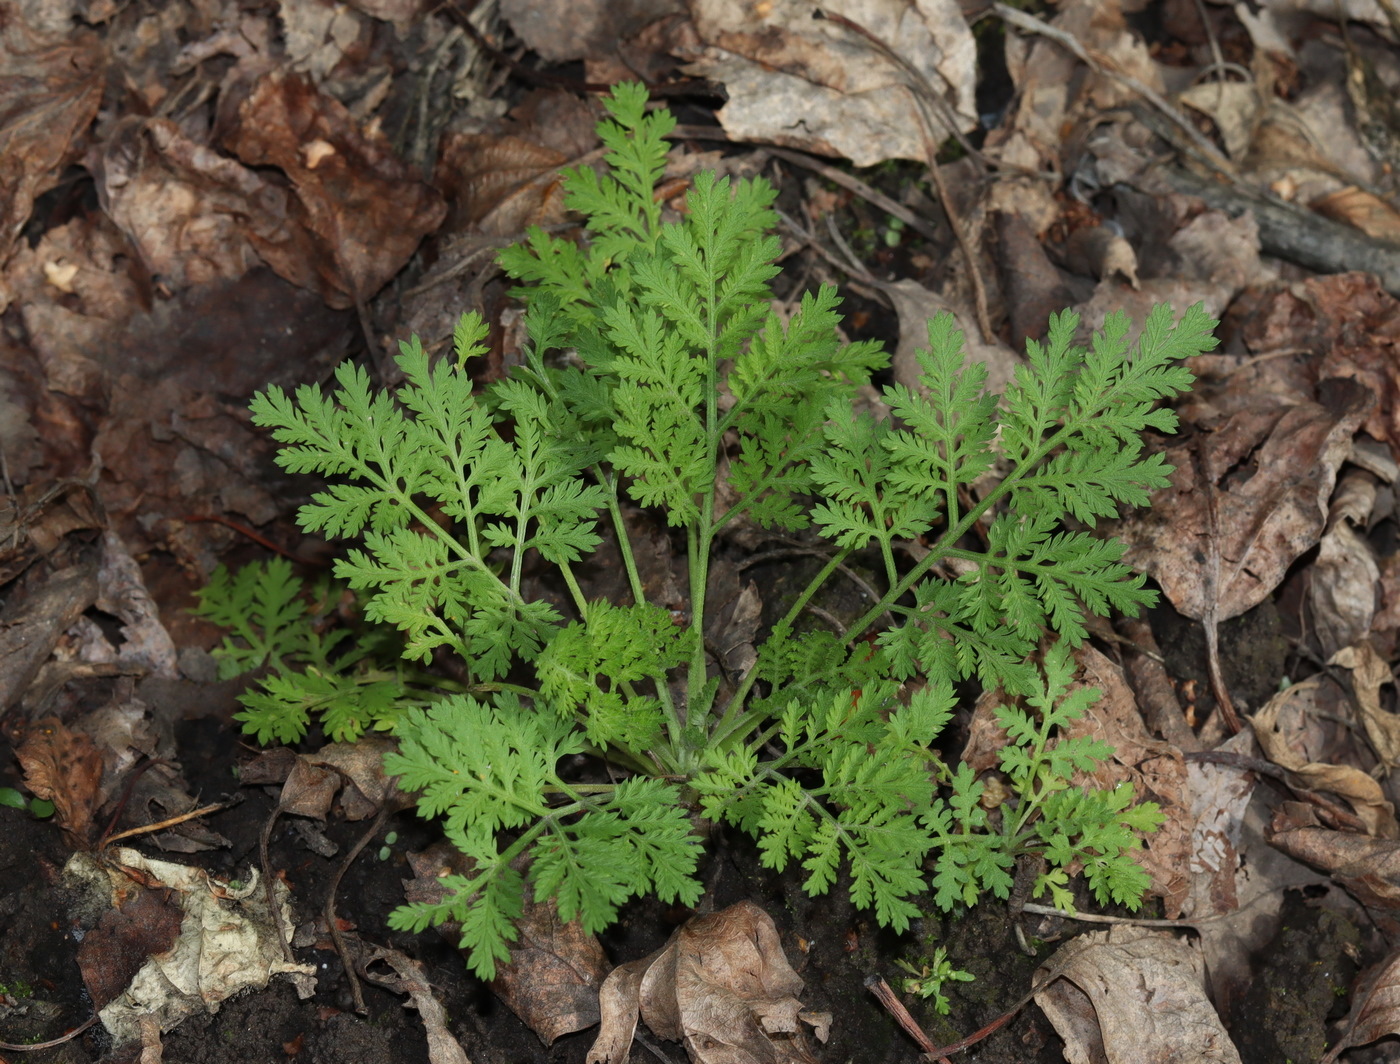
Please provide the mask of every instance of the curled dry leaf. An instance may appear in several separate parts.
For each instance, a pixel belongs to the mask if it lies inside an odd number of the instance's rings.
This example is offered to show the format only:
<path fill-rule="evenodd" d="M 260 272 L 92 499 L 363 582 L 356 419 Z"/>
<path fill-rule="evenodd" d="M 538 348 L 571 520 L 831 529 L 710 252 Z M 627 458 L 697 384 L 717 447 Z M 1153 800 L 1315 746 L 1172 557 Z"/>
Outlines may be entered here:
<path fill-rule="evenodd" d="M 600 1022 L 599 995 L 609 964 L 597 936 L 585 932 L 578 921 L 561 921 L 553 898 L 541 903 L 528 897 L 516 926 L 519 936 L 512 946 L 510 963 L 500 967 L 491 988 L 549 1046 L 560 1036 L 590 1027 Z"/>
<path fill-rule="evenodd" d="M 1400 952 L 1395 952 L 1359 976 L 1352 998 L 1352 1004 L 1338 1041 L 1323 1058 L 1322 1064 L 1330 1064 L 1343 1051 L 1356 1046 L 1368 1044 L 1388 1035 L 1400 1034 Z"/>
<path fill-rule="evenodd" d="M 470 1064 L 469 1057 L 449 1029 L 447 1012 L 435 996 L 424 965 L 399 951 L 388 947 L 379 947 L 363 960 L 362 967 L 366 969 L 375 962 L 382 961 L 394 970 L 395 975 L 386 977 L 365 973 L 371 981 L 394 992 L 407 995 L 410 999 L 404 1006 L 414 1008 L 419 1012 L 427 1036 L 429 1064 Z"/>
<path fill-rule="evenodd" d="M 1308 593 L 1316 636 L 1325 657 L 1330 657 L 1362 639 L 1371 630 L 1377 607 L 1380 572 L 1373 548 L 1358 530 L 1368 528 L 1377 500 L 1377 481 L 1369 472 L 1349 467 L 1339 483 L 1331 503 L 1328 529 L 1322 538 L 1318 554 L 1311 570 Z"/>
<path fill-rule="evenodd" d="M 1355 833 L 1333 830 L 1320 826 L 1314 808 L 1301 803 L 1287 802 L 1279 807 L 1270 826 L 1269 842 L 1289 856 L 1330 874 L 1333 879 L 1370 910 L 1390 935 L 1400 930 L 1400 840 L 1369 837 Z"/>
<path fill-rule="evenodd" d="M 1400 766 L 1400 716 L 1381 707 L 1380 687 L 1393 681 L 1389 665 L 1368 641 L 1356 645 L 1344 648 L 1332 657 L 1328 664 L 1337 665 L 1352 671 L 1353 690 L 1367 736 L 1377 755 L 1390 770 Z"/>
<path fill-rule="evenodd" d="M 289 888 L 280 879 L 271 886 L 277 913 L 270 911 L 267 893 L 255 868 L 250 868 L 241 886 L 212 879 L 204 869 L 150 859 L 134 849 L 120 848 L 106 853 L 102 861 L 90 853 L 76 853 L 64 868 L 65 878 L 73 888 L 84 892 L 93 908 L 118 905 L 134 892 L 151 891 L 170 898 L 184 914 L 178 922 L 169 919 L 164 909 L 139 915 L 147 930 L 138 936 L 142 941 L 164 945 L 168 935 L 160 929 L 168 922 L 179 929 L 172 946 L 151 951 L 119 994 L 99 1010 L 100 1017 L 116 1045 L 138 1040 L 142 1018 L 154 1016 L 167 1031 L 197 1012 L 216 1013 L 224 1001 L 243 990 L 264 988 L 274 975 L 287 974 L 314 993 L 316 967 L 285 960 L 279 923 L 290 924 Z M 103 971 L 110 985 L 115 958 L 106 959 Z M 130 935 L 121 948 L 131 950 Z M 128 966 L 134 958 L 128 956 L 121 963 Z"/>
<path fill-rule="evenodd" d="M 283 783 L 279 811 L 325 821 L 337 793 L 341 795 L 342 811 L 347 820 L 357 821 L 376 815 L 386 801 L 397 799 L 398 794 L 383 771 L 383 756 L 394 744 L 384 737 L 365 736 L 354 742 L 333 742 L 310 754 L 294 755 L 284 748 L 277 748 L 261 754 L 241 770 L 241 781 L 246 784 Z"/>
<path fill-rule="evenodd" d="M 1063 947 L 1037 971 L 1037 979 L 1050 980 L 1034 997 L 1066 1044 L 1065 1054 L 1068 1060 L 1114 1064 L 1179 1064 L 1184 1061 L 1235 1064 L 1241 1059 L 1205 993 L 1204 963 L 1199 950 L 1172 935 L 1119 924 L 1108 931 L 1081 935 Z"/>
<path fill-rule="evenodd" d="M 1292 686 L 1274 696 L 1250 721 L 1257 739 L 1266 757 L 1300 778 L 1310 789 L 1330 791 L 1343 797 L 1350 803 L 1371 836 L 1390 839 L 1400 837 L 1400 826 L 1397 822 L 1393 805 L 1385 799 L 1381 785 L 1368 773 L 1353 765 L 1320 760 L 1321 756 L 1333 756 L 1331 751 L 1323 751 L 1312 737 L 1319 713 L 1316 703 L 1330 681 L 1323 677 L 1313 677 Z"/>
<path fill-rule="evenodd" d="M 1376 239 L 1400 244 L 1400 212 L 1388 202 L 1369 192 L 1352 185 L 1310 201 L 1310 208 L 1324 216 L 1351 226 Z"/>
<path fill-rule="evenodd" d="M 800 1024 L 812 1025 L 820 1037 L 829 1028 L 830 1015 L 806 1013 L 797 998 L 804 984 L 786 961 L 773 920 L 756 905 L 745 900 L 715 914 L 694 917 L 677 931 L 665 947 L 648 957 L 618 966 L 607 978 L 600 993 L 601 1031 L 588 1056 L 589 1064 L 620 1064 L 627 1060 L 639 1015 L 659 1038 L 683 1042 L 695 1064 L 809 1064 L 812 1060 Z"/>
<path fill-rule="evenodd" d="M 491 987 L 507 1006 L 549 1046 L 561 1036 L 593 1026 L 599 1022 L 599 992 L 610 965 L 596 936 L 584 932 L 578 921 L 561 922 L 553 899 L 537 903 L 527 892 L 521 916 L 515 925 L 519 936 L 512 945 L 510 963 L 500 966 Z M 469 872 L 473 863 L 443 839 L 426 849 L 407 856 L 415 878 L 404 881 L 405 899 L 410 902 L 438 902 L 445 894 L 441 880 L 444 876 Z M 455 946 L 461 940 L 461 925 L 449 922 L 438 927 L 444 938 Z"/>

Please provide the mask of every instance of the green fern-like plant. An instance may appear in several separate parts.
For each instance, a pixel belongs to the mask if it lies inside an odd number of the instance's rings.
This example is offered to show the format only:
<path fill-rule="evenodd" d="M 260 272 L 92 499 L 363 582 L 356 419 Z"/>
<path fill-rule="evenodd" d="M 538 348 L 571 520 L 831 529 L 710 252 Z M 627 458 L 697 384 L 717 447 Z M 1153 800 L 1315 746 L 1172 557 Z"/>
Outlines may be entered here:
<path fill-rule="evenodd" d="M 766 866 L 800 865 L 809 892 L 827 891 L 846 868 L 853 902 L 900 930 L 927 904 L 949 909 L 1009 893 L 1016 856 L 1037 853 L 1047 865 L 1035 892 L 1069 905 L 1068 869 L 1081 865 L 1098 899 L 1136 906 L 1149 882 L 1131 855 L 1161 815 L 1125 786 L 1105 792 L 1070 783 L 1111 753 L 1106 745 L 1061 735 L 1098 695 L 1073 685 L 1072 649 L 1086 638 L 1085 615 L 1137 611 L 1155 597 L 1121 561 L 1122 545 L 1090 534 L 1096 522 L 1166 486 L 1170 467 L 1143 448 L 1144 431 L 1173 432 L 1176 417 L 1158 403 L 1190 386 L 1180 360 L 1215 345 L 1206 313 L 1154 308 L 1134 343 L 1125 316 L 1113 315 L 1086 348 L 1075 343 L 1077 316 L 1058 314 L 1003 396 L 988 393 L 985 367 L 965 362 L 960 332 L 947 314 L 930 321 L 919 389 L 886 387 L 887 418 L 856 411 L 855 394 L 886 361 L 877 344 L 843 342 L 834 289 L 806 294 L 786 322 L 772 310 L 768 285 L 778 272 L 771 186 L 698 174 L 679 218 L 667 218 L 654 194 L 674 120 L 627 84 L 606 100 L 606 168 L 566 174 L 567 203 L 584 218 L 588 238 L 573 242 L 537 230 L 499 257 L 528 313 L 524 366 L 481 393 L 462 369 L 483 347 L 487 325 L 468 313 L 454 334 L 455 356 L 434 361 L 417 339 L 402 345 L 403 386 L 389 394 L 353 364 L 340 367 L 335 391 L 269 389 L 253 402 L 254 421 L 273 432 L 284 468 L 334 478 L 301 512 L 302 527 L 356 543 L 335 569 L 361 599 L 366 617 L 401 632 L 404 658 L 421 664 L 450 653 L 468 678 L 459 691 L 410 701 L 390 722 L 399 744 L 385 764 L 470 861 L 439 902 L 404 905 L 391 920 L 400 929 L 457 921 L 474 970 L 488 979 L 508 956 L 527 891 L 593 931 L 610 924 L 624 900 L 643 893 L 692 905 L 701 894 L 694 815 L 730 822 L 755 837 Z M 719 537 L 739 525 L 814 535 L 828 556 L 759 649 L 757 663 L 737 678 L 717 667 L 705 644 L 710 571 Z M 980 803 L 985 785 L 966 765 L 947 765 L 936 748 L 964 679 L 1005 690 L 1003 771 L 1011 796 L 994 816 Z M 633 506 L 658 511 L 684 544 L 691 603 L 679 618 L 648 600 L 631 543 Z M 844 631 L 802 630 L 798 620 L 826 582 L 856 555 L 883 580 L 878 599 Z M 629 593 L 623 601 L 589 601 L 578 567 L 601 543 L 608 524 Z M 271 657 L 288 629 L 286 592 L 264 592 L 263 630 L 242 629 L 240 662 Z M 300 735 L 311 700 L 283 697 L 244 720 L 262 738 Z M 533 557 L 554 567 L 566 606 L 529 596 L 524 567 Z M 609 760 L 608 782 L 587 782 L 572 767 L 581 753 Z M 238 578 L 206 596 L 257 599 L 256 578 Z"/>

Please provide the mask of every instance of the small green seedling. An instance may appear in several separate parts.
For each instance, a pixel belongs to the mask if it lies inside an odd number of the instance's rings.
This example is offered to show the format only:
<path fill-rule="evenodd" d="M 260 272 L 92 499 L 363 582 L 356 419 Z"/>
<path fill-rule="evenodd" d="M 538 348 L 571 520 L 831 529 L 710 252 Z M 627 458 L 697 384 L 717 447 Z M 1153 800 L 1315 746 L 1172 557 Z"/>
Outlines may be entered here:
<path fill-rule="evenodd" d="M 945 947 L 938 946 L 932 960 L 921 960 L 915 964 L 900 958 L 894 963 L 911 976 L 900 981 L 904 992 L 926 1000 L 932 997 L 935 1010 L 941 1015 L 947 1015 L 950 1010 L 950 1003 L 942 991 L 947 982 L 971 982 L 975 978 L 972 974 L 954 967 L 947 957 Z"/>
<path fill-rule="evenodd" d="M 587 226 L 580 242 L 537 231 L 499 257 L 524 307 L 529 342 L 512 376 L 480 392 L 462 367 L 486 350 L 487 323 L 467 313 L 455 329 L 452 357 L 434 358 L 416 337 L 401 346 L 402 387 L 376 390 L 363 367 L 341 365 L 335 390 L 270 388 L 252 402 L 253 420 L 274 434 L 286 470 L 332 478 L 300 513 L 305 530 L 353 541 L 334 571 L 361 600 L 368 628 L 341 638 L 305 614 L 301 584 L 281 561 L 215 578 L 200 609 L 234 629 L 223 659 L 272 670 L 244 699 L 243 727 L 263 741 L 300 739 L 313 719 L 341 740 L 383 728 L 398 740 L 385 765 L 469 862 L 443 881 L 444 898 L 400 907 L 390 922 L 402 930 L 456 922 L 473 971 L 488 979 L 508 957 L 525 900 L 555 898 L 561 917 L 598 932 L 637 894 L 692 906 L 701 896 L 702 819 L 728 822 L 754 837 L 766 867 L 798 867 L 807 892 L 826 892 L 845 868 L 852 902 L 902 932 L 927 898 L 944 911 L 1010 893 L 1019 854 L 1046 859 L 1035 893 L 1070 907 L 1069 870 L 1081 868 L 1096 899 L 1136 907 L 1150 881 L 1132 855 L 1162 816 L 1127 785 L 1104 791 L 1080 781 L 1113 752 L 1107 743 L 1062 732 L 1098 695 L 1073 683 L 1087 614 L 1134 613 L 1156 599 L 1093 526 L 1168 484 L 1169 465 L 1144 445 L 1144 432 L 1173 432 L 1176 416 L 1159 403 L 1191 384 L 1181 359 L 1215 346 L 1205 311 L 1154 308 L 1134 342 L 1127 317 L 1113 314 L 1083 347 L 1074 313 L 1056 315 L 1003 395 L 988 391 L 986 366 L 965 361 L 962 336 L 948 314 L 929 321 L 918 387 L 885 386 L 878 416 L 861 395 L 888 358 L 876 343 L 843 341 L 834 288 L 804 294 L 786 318 L 774 309 L 769 284 L 780 271 L 771 185 L 697 174 L 680 217 L 666 217 L 657 193 L 674 119 L 626 84 L 606 100 L 606 167 L 566 173 L 566 201 Z M 801 537 L 823 562 L 761 642 L 753 665 L 734 670 L 712 651 L 713 575 L 720 544 L 738 529 Z M 965 680 L 1004 691 L 1006 801 L 991 815 L 981 801 L 986 783 L 966 764 L 947 764 L 938 746 Z M 634 542 L 643 509 L 664 521 L 684 562 L 688 609 L 650 600 Z M 866 612 L 843 627 L 808 624 L 807 607 L 851 563 L 872 573 L 877 586 Z M 589 597 L 590 572 L 618 570 L 624 591 L 613 599 Z M 453 687 L 434 686 L 430 665 L 453 661 Z"/>

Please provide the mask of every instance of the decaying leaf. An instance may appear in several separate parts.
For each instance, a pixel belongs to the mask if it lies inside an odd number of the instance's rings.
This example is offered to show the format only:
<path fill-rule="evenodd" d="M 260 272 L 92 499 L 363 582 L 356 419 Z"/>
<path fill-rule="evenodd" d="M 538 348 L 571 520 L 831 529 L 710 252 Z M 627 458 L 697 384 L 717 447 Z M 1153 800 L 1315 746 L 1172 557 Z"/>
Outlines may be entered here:
<path fill-rule="evenodd" d="M 105 48 L 95 35 L 86 32 L 50 37 L 39 27 L 26 25 L 26 16 L 40 14 L 41 7 L 8 6 L 0 23 L 0 146 L 0 263 L 4 262 L 29 217 L 35 197 L 55 181 L 62 166 L 81 150 L 77 142 L 96 114 L 103 97 Z M 0 312 L 8 302 L 4 284 L 0 279 Z"/>
<path fill-rule="evenodd" d="M 1381 707 L 1380 688 L 1393 680 L 1390 666 L 1369 642 L 1361 642 L 1354 646 L 1346 647 L 1333 656 L 1329 663 L 1351 670 L 1353 675 L 1353 689 L 1367 736 L 1377 754 L 1389 769 L 1400 767 L 1400 716 Z"/>
<path fill-rule="evenodd" d="M 591 1027 L 599 1022 L 599 991 L 609 968 L 606 956 L 596 936 L 585 932 L 578 921 L 562 922 L 553 898 L 540 903 L 528 897 L 516 927 L 519 937 L 512 946 L 510 963 L 500 967 L 491 988 L 549 1046 L 560 1036 Z"/>
<path fill-rule="evenodd" d="M 1352 1005 L 1344 1024 L 1341 1036 L 1324 1057 L 1322 1064 L 1330 1064 L 1343 1051 L 1356 1046 L 1368 1044 L 1388 1035 L 1400 1034 L 1400 952 L 1392 952 L 1387 958 L 1370 968 L 1359 977 L 1351 997 Z"/>
<path fill-rule="evenodd" d="M 577 921 L 562 923 L 553 899 L 537 903 L 528 893 L 516 928 L 519 936 L 512 946 L 510 963 L 500 966 L 491 987 L 507 1005 L 547 1046 L 563 1035 L 588 1028 L 599 1022 L 599 992 L 610 965 L 596 936 L 584 932 Z M 472 862 L 443 839 L 424 850 L 407 855 L 414 878 L 403 883 L 408 902 L 438 902 L 444 895 L 441 878 L 449 874 L 466 874 L 472 867 Z M 449 922 L 438 927 L 443 937 L 456 946 L 461 939 L 461 925 Z"/>
<path fill-rule="evenodd" d="M 1194 619 L 1203 618 L 1214 604 L 1219 621 L 1238 616 L 1270 596 L 1295 560 L 1320 540 L 1339 466 L 1350 452 L 1352 436 L 1374 407 L 1370 392 L 1349 382 L 1336 381 L 1326 403 L 1303 403 L 1289 408 L 1249 409 L 1232 416 L 1210 436 L 1168 450 L 1168 460 L 1175 466 L 1171 486 L 1155 495 L 1151 509 L 1137 511 L 1121 524 L 1120 537 L 1128 544 L 1127 560 L 1156 579 L 1178 611 Z M 1218 553 L 1218 568 L 1211 560 Z"/>
<path fill-rule="evenodd" d="M 1376 482 L 1372 474 L 1350 467 L 1342 477 L 1332 500 L 1328 527 L 1320 542 L 1318 554 L 1310 573 L 1308 595 L 1316 637 L 1326 658 L 1363 639 L 1371 629 L 1376 611 L 1380 573 L 1374 550 L 1363 534 L 1369 523 L 1377 498 Z"/>
<path fill-rule="evenodd" d="M 1199 950 L 1174 935 L 1118 924 L 1106 932 L 1083 934 L 1065 945 L 1037 971 L 1037 978 L 1053 980 L 1035 995 L 1036 1001 L 1064 1040 L 1067 1060 L 1108 1064 L 1179 1064 L 1184 1061 L 1235 1064 L 1241 1059 L 1204 991 L 1204 964 Z"/>
<path fill-rule="evenodd" d="M 797 997 L 803 983 L 787 962 L 772 919 L 752 902 L 740 902 L 718 913 L 694 917 L 674 934 L 666 946 L 649 957 L 617 966 L 604 982 L 600 995 L 602 1019 L 599 1036 L 588 1055 L 589 1064 L 620 1064 L 627 1060 L 639 1016 L 659 1038 L 683 1042 L 695 1064 L 809 1064 L 812 1060 L 800 1025 L 809 1024 L 821 1035 L 830 1025 L 830 1015 L 805 1013 Z"/>
<path fill-rule="evenodd" d="M 861 167 L 896 158 L 927 160 L 927 145 L 921 129 L 920 100 L 936 95 L 939 104 L 925 110 L 930 127 L 929 142 L 937 146 L 956 129 L 965 132 L 975 127 L 975 42 L 957 4 L 949 0 L 924 0 L 916 6 L 894 0 L 831 0 L 823 9 L 841 18 L 813 19 L 812 5 L 794 0 L 754 4 L 737 0 L 690 0 L 687 5 L 702 44 L 687 71 L 724 83 L 729 100 L 717 115 L 731 139 L 768 141 L 823 154 L 844 156 Z M 854 23 L 903 58 L 916 73 L 912 75 L 842 18 Z"/>
<path fill-rule="evenodd" d="M 375 815 L 396 793 L 383 770 L 383 755 L 394 746 L 392 741 L 382 737 L 364 736 L 356 742 L 332 742 L 311 753 L 292 756 L 284 747 L 266 751 L 240 771 L 244 784 L 283 783 L 283 789 L 279 801 L 280 812 L 322 820 L 327 818 L 336 795 L 340 795 L 342 813 L 348 821 L 362 820 Z"/>
<path fill-rule="evenodd" d="M 1380 784 L 1368 773 L 1352 765 L 1312 759 L 1314 749 L 1308 736 L 1315 719 L 1313 704 L 1326 678 L 1314 677 L 1290 687 L 1276 695 L 1249 720 L 1265 757 L 1299 777 L 1312 789 L 1329 791 L 1342 796 L 1349 802 L 1372 836 L 1389 839 L 1400 837 L 1393 804 L 1386 800 Z"/>
<path fill-rule="evenodd" d="M 24 785 L 37 797 L 53 802 L 56 822 L 63 830 L 71 845 L 82 848 L 90 845 L 95 830 L 94 815 L 100 804 L 100 785 L 103 767 L 101 755 L 87 735 L 69 729 L 59 720 L 50 718 L 39 722 L 30 729 L 15 753 L 24 771 Z"/>
<path fill-rule="evenodd" d="M 373 982 L 394 992 L 407 995 L 410 999 L 404 1006 L 415 1008 L 419 1013 L 427 1036 L 429 1064 L 470 1064 L 469 1058 L 449 1029 L 446 1010 L 434 995 L 425 966 L 397 950 L 387 947 L 379 947 L 363 959 L 362 966 L 367 969 L 372 962 L 383 961 L 396 973 L 391 977 L 368 976 Z"/>
<path fill-rule="evenodd" d="M 1352 832 L 1333 830 L 1320 826 L 1313 807 L 1288 801 L 1275 812 L 1269 835 L 1271 844 L 1298 860 L 1326 872 L 1371 911 L 1373 916 L 1393 933 L 1400 930 L 1400 841 L 1370 837 Z"/>
<path fill-rule="evenodd" d="M 1400 244 L 1400 213 L 1388 202 L 1372 193 L 1353 186 L 1348 186 L 1337 191 L 1315 199 L 1308 205 L 1315 211 L 1325 216 L 1357 228 L 1373 238 Z"/>
<path fill-rule="evenodd" d="M 117 1045 L 139 1039 L 142 1018 L 154 1017 L 166 1031 L 198 1011 L 215 1013 L 227 998 L 245 989 L 265 987 L 274 974 L 288 974 L 314 991 L 315 966 L 290 963 L 284 957 L 280 924 L 290 924 L 289 891 L 281 880 L 272 885 L 279 913 L 269 913 L 266 892 L 255 868 L 249 871 L 247 881 L 239 885 L 215 881 L 203 869 L 153 860 L 132 849 L 121 848 L 107 853 L 104 860 L 86 852 L 73 855 L 64 871 L 72 885 L 93 895 L 96 903 L 129 907 L 132 892 L 171 893 L 183 914 L 172 945 L 148 956 L 118 995 L 100 1009 L 99 1015 Z M 168 936 L 156 931 L 146 939 L 163 943 Z M 153 915 L 145 922 L 164 927 L 164 918 Z"/>
<path fill-rule="evenodd" d="M 314 236 L 321 253 L 309 257 L 287 250 L 277 239 L 249 233 L 258 251 L 281 276 L 319 293 L 332 307 L 345 308 L 371 297 L 406 263 L 425 234 L 438 228 L 447 210 L 439 194 L 420 180 L 393 153 L 386 138 L 362 135 L 343 105 L 311 85 L 305 77 L 272 74 L 258 81 L 240 107 L 223 141 L 248 167 L 277 166 L 285 172 L 296 192 L 288 207 L 288 231 L 303 231 Z"/>

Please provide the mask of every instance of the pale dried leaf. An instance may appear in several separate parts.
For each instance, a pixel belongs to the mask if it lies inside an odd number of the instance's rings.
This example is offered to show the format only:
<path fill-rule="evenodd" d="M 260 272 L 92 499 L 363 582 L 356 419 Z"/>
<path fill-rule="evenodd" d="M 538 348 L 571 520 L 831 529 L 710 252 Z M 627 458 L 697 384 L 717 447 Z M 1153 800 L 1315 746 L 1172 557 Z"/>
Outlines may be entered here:
<path fill-rule="evenodd" d="M 947 102 L 928 116 L 932 127 L 926 143 L 908 74 L 863 36 L 831 19 L 813 19 L 811 5 L 800 0 L 779 0 L 759 5 L 742 0 L 688 0 L 687 7 L 704 46 L 687 71 L 725 84 L 729 100 L 717 115 L 731 139 L 768 141 L 821 154 L 844 156 L 860 167 L 895 158 L 927 161 L 929 145 L 937 146 L 953 132 L 946 125 L 951 119 L 963 133 L 976 127 L 975 85 L 976 59 L 974 39 L 955 0 L 926 0 L 916 5 L 896 0 L 835 0 L 823 7 L 858 24 L 913 66 L 929 90 Z"/>
<path fill-rule="evenodd" d="M 1054 980 L 1034 997 L 1065 1042 L 1065 1058 L 1073 1064 L 1176 1064 L 1216 1062 L 1235 1064 L 1241 1059 L 1204 991 L 1204 964 L 1198 950 L 1172 935 L 1119 924 L 1108 931 L 1081 935 L 1065 945 L 1037 971 L 1037 978 Z"/>
<path fill-rule="evenodd" d="M 1351 226 L 1378 240 L 1400 243 L 1400 212 L 1387 201 L 1354 186 L 1348 186 L 1335 192 L 1313 199 L 1309 204 L 1310 208 L 1324 216 Z"/>
<path fill-rule="evenodd" d="M 87 852 L 73 855 L 64 873 L 96 893 L 106 892 L 106 904 L 117 904 L 133 890 L 133 880 L 172 895 L 185 914 L 174 947 L 149 957 L 121 994 L 99 1011 L 100 1018 L 118 1045 L 138 1038 L 141 1017 L 155 1015 L 168 1030 L 192 1014 L 217 1012 L 223 1001 L 246 989 L 263 989 L 274 975 L 289 974 L 304 998 L 315 991 L 315 966 L 287 962 L 283 952 L 282 927 L 290 925 L 289 889 L 279 878 L 271 887 L 276 911 L 269 910 L 267 893 L 256 868 L 250 868 L 241 887 L 213 879 L 205 869 L 154 860 L 133 849 L 117 848 L 103 862 Z"/>
<path fill-rule="evenodd" d="M 1186 106 L 1209 117 L 1219 131 L 1227 154 L 1233 159 L 1241 159 L 1249 149 L 1263 104 L 1258 87 L 1251 83 L 1212 81 L 1193 85 L 1178 96 L 1179 101 Z"/>
<path fill-rule="evenodd" d="M 410 999 L 404 1006 L 415 1008 L 419 1013 L 425 1029 L 430 1064 L 470 1064 L 469 1058 L 449 1029 L 447 1012 L 435 996 L 424 965 L 399 951 L 388 947 L 379 947 L 372 951 L 361 963 L 366 970 L 372 963 L 382 960 L 394 970 L 396 977 L 389 978 L 370 976 L 373 982 L 394 992 L 407 995 Z"/>
<path fill-rule="evenodd" d="M 1351 670 L 1353 690 L 1368 738 L 1377 754 L 1388 768 L 1400 767 L 1400 716 L 1386 710 L 1381 706 L 1380 687 L 1393 681 L 1390 667 L 1370 643 L 1364 642 L 1342 649 L 1333 656 L 1329 663 Z"/>
<path fill-rule="evenodd" d="M 1345 520 L 1335 523 L 1322 537 L 1317 555 L 1311 568 L 1308 590 L 1308 602 L 1317 639 L 1324 657 L 1331 657 L 1364 637 L 1371 629 L 1375 613 L 1380 572 L 1373 550 L 1368 541 Z"/>

